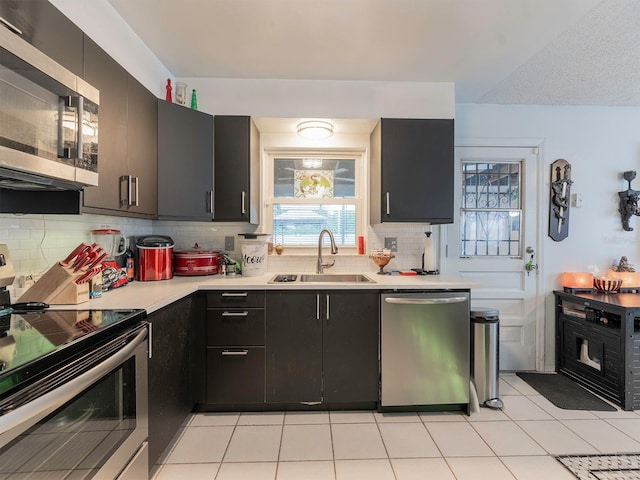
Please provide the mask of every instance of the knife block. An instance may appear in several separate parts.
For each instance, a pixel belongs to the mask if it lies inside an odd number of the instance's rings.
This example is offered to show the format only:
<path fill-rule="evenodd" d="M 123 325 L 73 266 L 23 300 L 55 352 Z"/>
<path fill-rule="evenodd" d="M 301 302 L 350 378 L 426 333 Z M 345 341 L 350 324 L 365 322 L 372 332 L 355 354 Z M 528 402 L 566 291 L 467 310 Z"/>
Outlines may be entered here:
<path fill-rule="evenodd" d="M 54 305 L 67 304 L 79 304 L 89 300 L 89 283 L 76 284 L 75 281 L 81 274 L 56 263 L 35 282 L 18 300 L 18 302 L 42 302 Z"/>

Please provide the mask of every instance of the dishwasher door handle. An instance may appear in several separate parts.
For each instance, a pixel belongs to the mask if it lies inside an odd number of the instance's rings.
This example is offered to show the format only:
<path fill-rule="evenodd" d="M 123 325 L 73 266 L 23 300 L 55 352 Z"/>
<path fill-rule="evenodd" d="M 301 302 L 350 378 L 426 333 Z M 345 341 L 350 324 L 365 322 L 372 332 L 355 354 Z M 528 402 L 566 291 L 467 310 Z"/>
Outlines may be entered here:
<path fill-rule="evenodd" d="M 468 297 L 461 296 L 459 297 L 452 297 L 430 298 L 417 298 L 395 297 L 389 297 L 385 298 L 385 302 L 393 304 L 427 305 L 447 304 L 460 303 L 468 301 Z"/>

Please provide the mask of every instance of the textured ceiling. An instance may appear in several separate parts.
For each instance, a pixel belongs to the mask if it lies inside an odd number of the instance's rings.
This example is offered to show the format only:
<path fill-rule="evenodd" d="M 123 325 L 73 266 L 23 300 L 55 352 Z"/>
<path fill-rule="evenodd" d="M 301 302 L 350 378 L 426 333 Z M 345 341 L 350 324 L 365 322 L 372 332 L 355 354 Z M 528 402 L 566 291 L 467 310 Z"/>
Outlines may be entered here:
<path fill-rule="evenodd" d="M 569 105 L 617 105 L 640 106 L 640 0 L 180 0 L 108 0 L 120 15 L 176 77 L 256 78 L 385 81 L 435 81 L 456 82 L 456 102 Z"/>

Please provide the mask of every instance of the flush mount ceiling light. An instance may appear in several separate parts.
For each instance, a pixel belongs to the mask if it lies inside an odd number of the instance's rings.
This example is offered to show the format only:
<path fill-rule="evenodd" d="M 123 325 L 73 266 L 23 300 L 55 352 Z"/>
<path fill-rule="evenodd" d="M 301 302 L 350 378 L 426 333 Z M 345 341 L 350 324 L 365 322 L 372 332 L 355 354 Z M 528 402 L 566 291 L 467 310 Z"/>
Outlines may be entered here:
<path fill-rule="evenodd" d="M 300 136 L 311 139 L 320 139 L 327 138 L 333 135 L 333 126 L 331 122 L 324 120 L 305 120 L 297 124 L 297 132 Z"/>

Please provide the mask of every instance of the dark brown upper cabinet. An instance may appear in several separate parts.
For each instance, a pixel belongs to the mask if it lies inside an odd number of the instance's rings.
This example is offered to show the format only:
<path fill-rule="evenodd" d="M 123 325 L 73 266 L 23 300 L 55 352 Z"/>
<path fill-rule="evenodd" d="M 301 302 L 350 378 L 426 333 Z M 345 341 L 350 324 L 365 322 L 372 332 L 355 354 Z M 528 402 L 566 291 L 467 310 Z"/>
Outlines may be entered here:
<path fill-rule="evenodd" d="M 250 116 L 223 116 L 215 115 L 214 120 L 214 173 L 215 185 L 214 192 L 213 217 L 214 221 L 259 223 L 260 148 L 259 133 L 255 124 Z"/>
<path fill-rule="evenodd" d="M 410 222 L 440 224 L 453 223 L 454 179 L 454 119 L 400 119 L 382 118 L 371 133 L 371 147 L 370 220 L 372 224 L 387 222 Z"/>
<path fill-rule="evenodd" d="M 157 98 L 142 85 L 91 39 L 85 36 L 84 79 L 100 90 L 99 131 L 99 186 L 84 189 L 83 209 L 87 212 L 146 218 L 156 218 L 157 211 Z"/>
<path fill-rule="evenodd" d="M 83 31 L 78 27 L 47 0 L 0 0 L 0 16 L 21 31 L 18 35 L 57 62 L 75 74 L 81 76 L 83 71 Z M 8 28 L 1 25 L 0 28 Z"/>
<path fill-rule="evenodd" d="M 213 217 L 213 167 L 214 163 L 213 150 L 213 116 L 205 113 L 158 99 L 158 217 L 167 219 L 211 221 Z"/>

